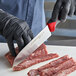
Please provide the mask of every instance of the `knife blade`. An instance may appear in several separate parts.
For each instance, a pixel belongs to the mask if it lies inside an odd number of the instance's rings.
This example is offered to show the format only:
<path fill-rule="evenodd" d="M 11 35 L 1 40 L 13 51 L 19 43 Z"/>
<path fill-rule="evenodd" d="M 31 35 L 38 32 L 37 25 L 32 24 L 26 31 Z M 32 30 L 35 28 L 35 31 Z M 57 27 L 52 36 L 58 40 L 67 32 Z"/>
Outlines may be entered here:
<path fill-rule="evenodd" d="M 53 22 L 48 24 L 47 25 L 38 35 L 25 46 L 21 51 L 20 53 L 19 51 L 19 53 L 16 57 L 14 61 L 13 67 L 16 66 L 26 59 L 29 55 L 33 52 L 42 44 L 52 35 L 51 32 L 55 31 L 55 29 L 56 25 L 60 22 L 58 20 L 57 22 Z"/>

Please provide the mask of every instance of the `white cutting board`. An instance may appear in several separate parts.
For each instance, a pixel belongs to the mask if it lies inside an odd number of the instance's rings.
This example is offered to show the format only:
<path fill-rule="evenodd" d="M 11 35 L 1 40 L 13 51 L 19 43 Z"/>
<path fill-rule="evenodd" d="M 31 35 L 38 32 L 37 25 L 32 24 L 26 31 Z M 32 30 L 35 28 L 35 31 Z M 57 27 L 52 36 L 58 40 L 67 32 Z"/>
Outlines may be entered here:
<path fill-rule="evenodd" d="M 28 71 L 32 69 L 35 69 L 51 61 L 53 60 L 51 60 L 44 62 L 40 63 L 29 68 L 21 71 L 15 72 L 14 73 L 10 65 L 4 56 L 8 51 L 8 48 L 6 44 L 0 43 L 0 76 L 27 76 Z M 48 45 L 47 48 L 48 52 L 51 53 L 57 53 L 61 56 L 63 56 L 67 54 L 71 57 L 75 58 L 76 60 L 76 47 L 64 46 L 54 46 Z M 76 71 L 74 72 L 67 76 L 76 76 Z M 55 60 L 55 59 L 54 58 L 54 60 Z"/>

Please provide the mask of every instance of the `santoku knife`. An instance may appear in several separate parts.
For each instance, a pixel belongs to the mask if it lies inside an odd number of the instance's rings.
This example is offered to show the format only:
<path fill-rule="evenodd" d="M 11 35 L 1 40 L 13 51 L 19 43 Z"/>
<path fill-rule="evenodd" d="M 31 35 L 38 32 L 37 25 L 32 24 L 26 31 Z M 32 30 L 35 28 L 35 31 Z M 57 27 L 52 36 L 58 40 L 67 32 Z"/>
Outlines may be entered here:
<path fill-rule="evenodd" d="M 47 24 L 47 25 L 38 35 L 25 46 L 21 51 L 20 53 L 19 51 L 19 53 L 16 57 L 14 61 L 13 67 L 16 66 L 23 61 L 33 52 L 42 44 L 53 34 L 50 33 L 55 31 L 55 29 L 56 25 L 60 22 L 58 21 L 54 22 L 52 22 Z"/>

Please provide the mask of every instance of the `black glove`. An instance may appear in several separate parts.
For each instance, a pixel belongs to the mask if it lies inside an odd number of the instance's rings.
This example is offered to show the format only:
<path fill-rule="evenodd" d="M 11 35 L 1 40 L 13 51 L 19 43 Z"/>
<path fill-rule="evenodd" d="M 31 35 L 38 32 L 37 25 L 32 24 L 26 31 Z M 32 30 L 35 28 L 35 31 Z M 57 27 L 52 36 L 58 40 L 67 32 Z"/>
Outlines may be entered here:
<path fill-rule="evenodd" d="M 13 40 L 15 40 L 17 43 L 19 48 L 19 52 L 22 48 L 23 49 L 24 46 L 28 44 L 31 39 L 33 39 L 33 35 L 27 23 L 23 20 L 19 19 L 16 17 L 14 17 L 14 16 L 7 13 L 2 10 L 0 10 L 0 34 L 6 38 L 10 51 L 12 55 L 12 56 L 16 56 L 16 52 L 15 52 Z"/>
<path fill-rule="evenodd" d="M 51 20 L 49 20 L 48 23 L 50 23 L 50 21 L 53 21 L 53 22 L 59 19 L 60 21 L 65 22 L 68 15 L 69 16 L 76 15 L 76 0 L 57 0 L 53 10 L 52 16 Z"/>

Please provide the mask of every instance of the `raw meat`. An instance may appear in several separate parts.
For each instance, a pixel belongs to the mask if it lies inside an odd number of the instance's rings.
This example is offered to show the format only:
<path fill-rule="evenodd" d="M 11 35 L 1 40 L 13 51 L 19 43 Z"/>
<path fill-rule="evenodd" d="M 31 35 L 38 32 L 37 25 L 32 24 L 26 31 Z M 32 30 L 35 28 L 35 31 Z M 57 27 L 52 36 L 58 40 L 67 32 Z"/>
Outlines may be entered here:
<path fill-rule="evenodd" d="M 15 57 L 12 56 L 10 52 L 9 51 L 6 55 L 5 53 L 5 56 L 10 64 L 11 64 L 12 67 L 13 64 L 13 60 L 14 62 Z M 18 54 L 18 46 L 16 49 L 16 53 Z"/>
<path fill-rule="evenodd" d="M 50 67 L 50 68 L 58 65 L 68 60 L 69 60 L 69 59 L 68 55 L 66 55 L 62 57 L 49 63 L 37 69 L 40 71 L 42 70 Z"/>
<path fill-rule="evenodd" d="M 66 76 L 71 73 L 75 71 L 76 69 L 76 64 L 71 67 L 67 69 L 59 71 L 59 72 L 51 76 Z"/>
<path fill-rule="evenodd" d="M 18 65 L 14 67 L 13 66 L 13 70 L 18 71 L 29 67 L 35 64 L 48 60 L 58 57 L 58 55 L 56 54 L 47 54 L 47 55 L 36 58 L 32 59 L 29 59 L 24 61 Z"/>
<path fill-rule="evenodd" d="M 58 55 L 56 54 L 48 54 L 46 48 L 45 44 L 42 44 L 38 49 L 29 56 L 21 63 L 17 66 L 14 67 L 13 70 L 18 71 L 29 67 L 35 64 L 48 60 L 58 57 Z M 13 62 L 15 57 L 12 57 L 11 53 L 7 53 L 5 56 L 8 60 L 11 65 L 13 65 Z"/>
<path fill-rule="evenodd" d="M 42 44 L 36 51 L 29 56 L 26 60 L 28 59 L 32 59 L 42 55 L 43 57 L 43 55 L 47 55 L 47 52 L 45 44 Z M 12 56 L 10 52 L 8 52 L 5 56 L 11 65 L 12 67 L 15 57 Z M 16 48 L 16 53 L 18 53 L 18 48 Z M 40 48 L 41 48 L 41 49 L 40 50 Z"/>
<path fill-rule="evenodd" d="M 66 75 L 71 73 L 72 72 L 76 70 L 76 61 L 72 58 L 70 58 L 66 55 L 62 57 L 47 64 L 37 69 L 30 70 L 28 73 L 28 76 L 66 76 Z"/>
<path fill-rule="evenodd" d="M 10 64 L 13 65 L 13 60 L 14 62 L 15 57 L 12 56 L 10 52 L 8 52 L 5 56 Z"/>
<path fill-rule="evenodd" d="M 61 70 L 63 70 L 73 66 L 75 63 L 75 62 L 71 57 L 70 59 L 66 61 L 61 64 L 54 66 L 55 67 L 45 69 L 40 72 L 40 76 L 51 76 Z"/>
<path fill-rule="evenodd" d="M 37 69 L 33 69 L 28 72 L 28 76 L 35 76 L 39 75 L 39 70 Z"/>
<path fill-rule="evenodd" d="M 48 54 L 46 47 L 45 43 L 44 45 L 43 43 L 39 48 L 28 57 L 28 59 L 32 59 L 37 57 L 37 58 L 41 56 L 44 56 Z"/>
<path fill-rule="evenodd" d="M 45 69 L 50 67 L 50 68 L 62 63 L 65 61 L 67 61 L 69 59 L 68 55 L 66 55 L 62 57 L 49 63 L 37 69 L 30 70 L 28 73 L 28 76 L 35 76 L 39 74 L 39 72 Z"/>

